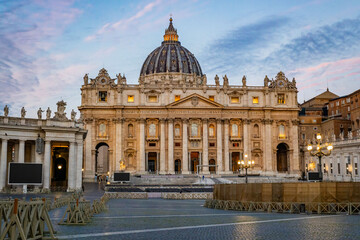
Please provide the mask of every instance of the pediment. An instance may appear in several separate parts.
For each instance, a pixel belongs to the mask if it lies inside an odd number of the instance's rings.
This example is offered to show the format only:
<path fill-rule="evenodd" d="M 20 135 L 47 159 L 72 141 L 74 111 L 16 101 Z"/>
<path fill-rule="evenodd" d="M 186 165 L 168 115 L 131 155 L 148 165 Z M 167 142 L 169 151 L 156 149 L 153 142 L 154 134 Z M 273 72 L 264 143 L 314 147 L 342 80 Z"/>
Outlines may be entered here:
<path fill-rule="evenodd" d="M 210 100 L 198 94 L 194 93 L 186 97 L 175 102 L 171 103 L 166 106 L 169 108 L 223 108 L 224 106 L 216 102 Z"/>

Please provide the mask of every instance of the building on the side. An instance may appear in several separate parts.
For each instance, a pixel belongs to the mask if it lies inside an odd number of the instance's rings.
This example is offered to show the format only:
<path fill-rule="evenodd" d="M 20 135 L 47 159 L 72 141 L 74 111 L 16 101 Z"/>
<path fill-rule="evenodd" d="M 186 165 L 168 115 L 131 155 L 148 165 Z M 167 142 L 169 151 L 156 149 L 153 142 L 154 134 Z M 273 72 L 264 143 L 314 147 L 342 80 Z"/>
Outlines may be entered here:
<path fill-rule="evenodd" d="M 38 119 L 26 118 L 26 111 L 22 107 L 21 117 L 8 117 L 9 109 L 6 105 L 4 111 L 4 116 L 0 116 L 0 143 L 1 147 L 0 170 L 0 190 L 8 189 L 15 186 L 8 185 L 8 171 L 9 163 L 13 162 L 18 163 L 43 163 L 43 179 L 41 188 L 45 191 L 52 189 L 73 191 L 82 189 L 83 143 L 86 133 L 81 122 L 74 121 L 76 113 L 72 110 L 71 119 L 66 118 L 65 108 L 66 104 L 63 100 L 57 103 L 58 107 L 54 117 L 51 117 L 51 109 L 46 110 L 46 119 L 42 118 L 42 110 L 38 109 Z"/>
<path fill-rule="evenodd" d="M 359 175 L 360 151 L 360 132 L 358 123 L 360 118 L 360 104 L 358 104 L 360 95 L 360 89 L 348 95 L 340 97 L 332 93 L 328 91 L 318 95 L 324 97 L 325 94 L 328 101 L 316 101 L 320 104 L 314 108 L 307 102 L 301 105 L 302 109 L 299 114 L 300 124 L 300 161 L 302 164 L 302 169 L 306 172 L 318 171 L 318 157 L 311 157 L 306 148 L 309 143 L 315 143 L 316 133 L 320 133 L 323 137 L 324 141 L 332 144 L 334 148 L 331 155 L 322 158 L 322 165 L 323 177 L 325 181 L 360 181 Z M 311 99 L 313 102 L 318 96 Z"/>
<path fill-rule="evenodd" d="M 221 78 L 215 75 L 215 85 L 209 84 L 206 75 L 202 72 L 200 64 L 192 53 L 179 43 L 177 31 L 170 20 L 169 26 L 165 31 L 164 40 L 161 45 L 150 53 L 143 63 L 137 84 L 129 84 L 124 76 L 120 74 L 112 79 L 105 69 L 101 69 L 95 78 L 89 78 L 86 73 L 81 90 L 81 105 L 79 109 L 83 117 L 87 136 L 84 146 L 84 175 L 87 180 L 92 180 L 96 174 L 108 174 L 112 176 L 115 171 L 126 171 L 135 174 L 194 174 L 198 172 L 202 174 L 230 174 L 237 173 L 239 169 L 238 161 L 244 158 L 245 154 L 256 163 L 251 172 L 262 175 L 284 177 L 299 177 L 298 116 L 297 90 L 295 79 L 290 82 L 283 72 L 279 72 L 274 80 L 265 76 L 263 86 L 250 86 L 245 76 L 235 85 L 230 85 L 226 75 Z"/>

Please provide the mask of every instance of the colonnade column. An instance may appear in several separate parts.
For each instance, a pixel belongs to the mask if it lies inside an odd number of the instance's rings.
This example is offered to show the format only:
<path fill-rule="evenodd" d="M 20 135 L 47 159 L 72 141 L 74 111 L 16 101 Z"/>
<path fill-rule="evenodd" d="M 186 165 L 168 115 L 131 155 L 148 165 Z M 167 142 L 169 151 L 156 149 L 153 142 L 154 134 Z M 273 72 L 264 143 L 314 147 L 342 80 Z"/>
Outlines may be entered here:
<path fill-rule="evenodd" d="M 43 170 L 43 188 L 45 189 L 49 189 L 50 187 L 50 167 L 51 149 L 51 141 L 46 140 L 45 143 L 44 159 Z"/>
<path fill-rule="evenodd" d="M 94 179 L 94 176 L 95 170 L 92 170 L 93 165 L 91 164 L 96 164 L 92 162 L 92 129 L 91 124 L 93 120 L 91 119 L 85 119 L 85 127 L 87 131 L 87 135 L 85 139 L 85 148 L 84 155 L 85 153 L 84 170 L 84 177 L 88 179 Z"/>
<path fill-rule="evenodd" d="M 251 152 L 248 150 L 250 150 L 249 145 L 250 140 L 249 133 L 249 127 L 250 121 L 246 119 L 243 122 L 243 134 L 244 150 L 244 155 L 246 154 L 248 155 L 248 159 L 251 159 Z"/>
<path fill-rule="evenodd" d="M 82 176 L 83 158 L 83 143 L 82 141 L 78 141 L 77 144 L 76 162 L 76 189 L 79 190 L 82 188 Z"/>
<path fill-rule="evenodd" d="M 165 150 L 166 146 L 165 126 L 165 119 L 160 119 L 160 174 L 165 174 L 166 172 L 165 166 L 166 158 L 166 154 Z"/>
<path fill-rule="evenodd" d="M 173 128 L 173 119 L 168 119 L 168 173 L 173 174 L 175 173 L 174 166 L 174 145 Z"/>
<path fill-rule="evenodd" d="M 182 140 L 182 165 L 181 163 L 182 170 L 182 174 L 189 174 L 188 161 L 189 157 L 188 156 L 188 125 L 188 119 L 183 119 L 182 125 L 183 129 Z"/>
<path fill-rule="evenodd" d="M 229 120 L 227 119 L 225 120 L 224 129 L 224 154 L 225 168 L 224 172 L 229 174 L 230 173 L 229 164 Z"/>
<path fill-rule="evenodd" d="M 75 142 L 70 142 L 69 151 L 69 158 L 68 175 L 68 191 L 74 190 L 75 186 L 76 176 L 76 166 L 75 149 Z"/>
<path fill-rule="evenodd" d="M 271 140 L 272 140 L 271 132 L 272 124 L 272 120 L 270 119 L 265 119 L 265 141 L 264 145 L 265 151 L 264 159 L 265 159 L 266 172 L 270 174 L 273 170 L 272 165 L 272 144 Z"/>
<path fill-rule="evenodd" d="M 218 172 L 216 173 L 221 174 L 223 172 L 222 149 L 222 123 L 221 119 L 218 119 L 217 121 L 217 125 L 216 130 L 217 128 L 217 135 L 216 133 L 217 139 L 217 159 L 216 163 L 218 166 L 217 170 Z"/>
<path fill-rule="evenodd" d="M 6 139 L 2 139 L 1 157 L 0 168 L 0 191 L 2 191 L 5 186 L 6 180 L 6 176 L 7 158 L 7 152 L 8 140 Z"/>
<path fill-rule="evenodd" d="M 122 119 L 117 119 L 115 120 L 116 136 L 116 140 L 115 145 L 116 143 L 115 156 L 115 167 L 114 172 L 117 171 L 121 170 L 120 167 L 120 161 L 124 159 L 121 159 L 122 147 L 122 138 L 123 140 L 122 131 Z"/>
<path fill-rule="evenodd" d="M 139 123 L 140 131 L 140 135 L 139 144 L 140 146 L 139 157 L 140 173 L 145 173 L 145 119 L 140 119 L 140 125 Z"/>
<path fill-rule="evenodd" d="M 298 125 L 299 123 L 297 119 L 293 119 L 291 122 L 292 129 L 291 127 L 292 133 L 290 137 L 291 139 L 292 137 L 292 144 L 291 148 L 293 149 L 293 154 L 292 165 L 290 162 L 290 173 L 299 174 L 300 174 L 299 157 L 299 150 L 298 145 L 299 147 L 298 129 Z"/>
<path fill-rule="evenodd" d="M 19 140 L 19 149 L 18 162 L 20 163 L 24 163 L 25 153 L 25 141 L 23 140 Z"/>
<path fill-rule="evenodd" d="M 203 119 L 203 146 L 202 161 L 202 165 L 209 165 L 208 152 L 208 128 L 207 119 Z M 201 169 L 203 170 L 203 174 L 210 174 L 208 166 L 205 166 Z"/>

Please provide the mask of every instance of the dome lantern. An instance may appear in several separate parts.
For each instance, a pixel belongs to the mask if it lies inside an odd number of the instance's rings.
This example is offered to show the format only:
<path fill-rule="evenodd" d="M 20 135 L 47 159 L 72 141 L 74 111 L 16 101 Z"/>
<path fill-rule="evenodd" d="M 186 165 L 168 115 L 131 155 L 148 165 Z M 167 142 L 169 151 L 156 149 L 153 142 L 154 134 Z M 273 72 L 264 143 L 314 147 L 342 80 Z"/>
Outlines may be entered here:
<path fill-rule="evenodd" d="M 173 21 L 172 17 L 170 17 L 169 22 L 170 20 L 169 27 L 165 30 L 164 41 L 165 42 L 177 42 L 178 40 L 177 30 L 173 27 L 172 21 Z"/>

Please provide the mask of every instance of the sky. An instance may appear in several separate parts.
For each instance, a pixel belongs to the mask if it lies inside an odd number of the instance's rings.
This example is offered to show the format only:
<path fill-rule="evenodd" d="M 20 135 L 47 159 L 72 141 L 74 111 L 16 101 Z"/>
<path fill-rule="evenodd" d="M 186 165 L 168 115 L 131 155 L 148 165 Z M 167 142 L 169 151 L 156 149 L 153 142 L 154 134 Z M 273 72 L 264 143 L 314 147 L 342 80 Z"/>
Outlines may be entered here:
<path fill-rule="evenodd" d="M 172 14 L 174 27 L 177 28 L 180 42 L 195 55 L 208 79 L 208 84 L 214 84 L 214 77 L 227 75 L 231 85 L 240 85 L 243 74 L 247 77 L 247 86 L 262 86 L 265 75 L 273 79 L 279 71 L 283 71 L 290 81 L 295 76 L 298 90 L 298 99 L 300 103 L 322 93 L 328 87 L 330 91 L 340 96 L 347 95 L 360 88 L 360 1 L 342 0 L 279 1 L 259 0 L 250 1 L 240 0 L 229 1 L 207 0 L 155 0 L 149 1 L 101 0 L 0 0 L 0 116 L 5 105 L 10 106 L 9 116 L 19 117 L 21 107 L 25 106 L 27 117 L 36 117 L 37 108 L 56 110 L 56 102 L 63 100 L 67 103 L 67 116 L 81 104 L 80 88 L 83 83 L 83 77 L 87 72 L 90 78 L 95 78 L 101 68 L 107 69 L 111 77 L 115 78 L 118 73 L 125 74 L 128 83 L 137 84 L 141 67 L 148 54 L 162 43 L 164 31 L 168 27 L 170 13 Z"/>

